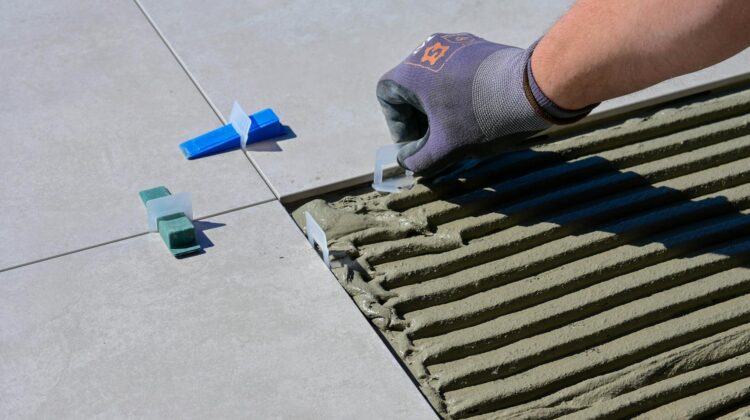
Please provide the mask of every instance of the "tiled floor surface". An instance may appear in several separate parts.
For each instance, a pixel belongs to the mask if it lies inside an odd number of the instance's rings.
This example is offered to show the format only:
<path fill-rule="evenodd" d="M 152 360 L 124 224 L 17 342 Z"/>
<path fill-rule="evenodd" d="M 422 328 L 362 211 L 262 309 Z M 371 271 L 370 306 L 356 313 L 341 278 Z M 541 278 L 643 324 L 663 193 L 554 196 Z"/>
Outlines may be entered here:
<path fill-rule="evenodd" d="M 127 416 L 234 417 L 256 410 L 260 417 L 293 416 L 313 410 L 322 417 L 375 416 L 375 405 L 393 410 L 376 414 L 412 418 L 434 415 L 386 348 L 306 244 L 276 199 L 304 195 L 313 189 L 363 176 L 371 170 L 373 150 L 389 140 L 373 94 L 376 79 L 428 34 L 437 31 L 472 31 L 489 39 L 523 47 L 539 37 L 572 2 L 354 2 L 323 4 L 314 1 L 116 2 L 35 0 L 0 4 L 0 138 L 3 148 L 0 159 L 0 361 L 0 414 L 4 418 L 52 415 L 59 417 Z M 297 138 L 252 146 L 249 158 L 238 151 L 187 162 L 176 147 L 179 142 L 219 126 L 236 98 L 250 111 L 272 106 Z M 145 213 L 136 192 L 156 185 L 193 193 L 196 217 L 204 218 L 206 254 L 174 261 L 156 235 L 145 235 Z M 666 83 L 622 102 L 638 100 L 748 71 L 748 51 L 726 63 L 680 81 Z"/>
<path fill-rule="evenodd" d="M 501 43 L 525 47 L 534 43 L 574 1 L 450 2 L 418 1 L 406 2 L 354 1 L 326 3 L 295 0 L 258 2 L 251 6 L 240 0 L 224 0 L 212 2 L 161 0 L 139 0 L 220 112 L 227 116 L 235 97 L 252 110 L 272 105 L 299 136 L 296 140 L 255 146 L 250 153 L 280 197 L 299 198 L 309 190 L 372 173 L 374 150 L 390 140 L 375 97 L 375 83 L 380 76 L 410 52 L 430 33 L 467 31 Z M 602 104 L 599 112 L 750 71 L 750 50 L 718 66 L 655 86 L 642 92 Z"/>
<path fill-rule="evenodd" d="M 50 2 L 39 0 L 5 7 L 0 13 L 0 28 L 2 32 L 0 70 L 0 132 L 3 148 L 0 158 L 0 231 L 4 240 L 0 242 L 0 270 L 145 232 L 143 206 L 137 195 L 137 191 L 163 184 L 174 192 L 190 191 L 195 195 L 195 217 L 210 215 L 272 199 L 273 195 L 242 154 L 230 153 L 188 163 L 176 147 L 180 141 L 216 127 L 220 122 L 134 3 L 69 0 Z"/>
<path fill-rule="evenodd" d="M 200 223 L 204 231 L 203 244 L 213 244 L 205 254 L 181 260 L 172 259 L 157 235 L 145 235 L 11 270 L 0 277 L 0 418 L 122 418 L 307 418 L 376 418 L 432 418 L 433 412 L 337 282 L 331 276 L 314 251 L 301 238 L 279 202 L 272 202 L 210 218 Z"/>
<path fill-rule="evenodd" d="M 245 155 L 237 151 L 194 161 L 185 161 L 176 144 L 220 125 L 220 120 L 135 3 L 65 1 L 0 5 L 0 29 L 2 33 L 0 69 L 0 130 L 4 149 L 0 156 L 0 289 L 0 418 L 168 418 L 298 418 L 310 416 L 325 418 L 434 418 L 433 412 L 413 383 L 317 256 Z M 197 223 L 206 253 L 176 261 L 156 234 L 146 234 L 145 212 L 137 191 L 158 185 L 193 193 L 196 217 L 212 216 Z"/>

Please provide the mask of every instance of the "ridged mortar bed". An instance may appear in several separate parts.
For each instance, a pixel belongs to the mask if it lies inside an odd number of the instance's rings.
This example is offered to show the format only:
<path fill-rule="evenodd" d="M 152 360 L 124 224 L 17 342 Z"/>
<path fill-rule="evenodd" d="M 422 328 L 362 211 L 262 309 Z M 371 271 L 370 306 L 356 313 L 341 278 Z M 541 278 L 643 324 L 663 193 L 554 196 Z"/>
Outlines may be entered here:
<path fill-rule="evenodd" d="M 620 121 L 555 138 L 521 151 L 511 152 L 450 178 L 421 181 L 410 191 L 388 195 L 371 192 L 332 200 L 315 199 L 294 210 L 295 219 L 304 226 L 303 211 L 310 211 L 328 235 L 334 273 L 364 314 L 379 328 L 422 387 L 422 391 L 441 415 L 450 418 L 627 418 L 640 416 L 653 419 L 740 415 L 750 398 L 750 203 L 750 91 L 744 87 L 715 95 L 685 100 Z"/>

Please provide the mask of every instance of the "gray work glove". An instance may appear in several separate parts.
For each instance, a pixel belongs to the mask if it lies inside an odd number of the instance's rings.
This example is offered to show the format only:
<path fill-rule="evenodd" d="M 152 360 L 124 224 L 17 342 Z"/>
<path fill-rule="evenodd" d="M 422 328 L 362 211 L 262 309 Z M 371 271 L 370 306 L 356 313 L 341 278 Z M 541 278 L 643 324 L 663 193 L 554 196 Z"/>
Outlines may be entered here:
<path fill-rule="evenodd" d="M 573 122 L 587 115 L 594 106 L 580 110 L 570 111 L 558 107 L 545 97 L 534 81 L 529 64 L 534 45 L 529 50 L 493 43 L 468 33 L 448 34 L 439 33 L 430 36 L 402 62 L 384 75 L 378 82 L 377 95 L 394 141 L 409 143 L 397 154 L 400 166 L 426 176 L 439 172 L 461 159 L 475 156 L 488 143 L 512 146 L 521 140 L 552 125 Z"/>

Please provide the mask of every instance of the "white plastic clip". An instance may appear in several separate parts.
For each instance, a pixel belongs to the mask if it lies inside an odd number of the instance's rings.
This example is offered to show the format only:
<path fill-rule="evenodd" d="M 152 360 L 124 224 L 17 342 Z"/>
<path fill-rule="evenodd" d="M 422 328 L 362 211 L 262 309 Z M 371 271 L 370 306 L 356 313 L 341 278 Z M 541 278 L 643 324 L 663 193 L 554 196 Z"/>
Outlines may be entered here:
<path fill-rule="evenodd" d="M 251 120 L 247 113 L 242 108 L 237 101 L 235 101 L 232 108 L 230 116 L 230 123 L 240 137 L 242 150 L 245 151 L 251 124 Z"/>
<path fill-rule="evenodd" d="M 329 250 L 327 245 L 327 241 L 325 233 L 309 212 L 305 211 L 305 219 L 307 235 L 308 240 L 311 246 L 314 248 L 316 242 L 323 255 L 323 259 L 327 267 L 330 268 Z"/>
<path fill-rule="evenodd" d="M 403 175 L 397 175 L 385 180 L 383 178 L 383 171 L 397 164 L 397 157 L 398 151 L 407 143 L 397 143 L 380 147 L 376 153 L 373 182 L 372 186 L 376 191 L 393 193 L 398 192 L 404 189 L 408 189 L 413 188 L 414 182 L 413 172 L 406 170 Z"/>
<path fill-rule="evenodd" d="M 193 219 L 192 202 L 191 192 L 183 192 L 175 194 L 153 199 L 146 202 L 146 206 L 148 219 L 149 231 L 155 232 L 158 231 L 158 226 L 157 221 L 160 217 L 178 213 L 183 213 L 191 220 Z"/>

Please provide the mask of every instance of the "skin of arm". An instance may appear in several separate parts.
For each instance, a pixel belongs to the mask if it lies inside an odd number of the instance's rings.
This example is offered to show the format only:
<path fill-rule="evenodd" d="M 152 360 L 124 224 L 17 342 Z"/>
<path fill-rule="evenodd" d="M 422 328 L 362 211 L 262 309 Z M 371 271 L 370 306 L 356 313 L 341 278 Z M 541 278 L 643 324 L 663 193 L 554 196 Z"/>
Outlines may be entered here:
<path fill-rule="evenodd" d="M 536 81 L 543 92 L 560 107 L 573 110 L 639 90 L 673 77 L 696 71 L 724 60 L 740 52 L 750 45 L 750 0 L 579 0 L 547 33 L 540 41 L 531 57 L 531 67 Z"/>

